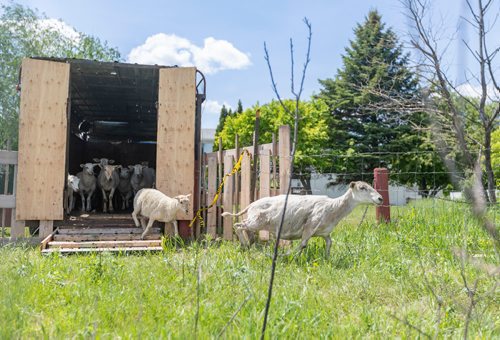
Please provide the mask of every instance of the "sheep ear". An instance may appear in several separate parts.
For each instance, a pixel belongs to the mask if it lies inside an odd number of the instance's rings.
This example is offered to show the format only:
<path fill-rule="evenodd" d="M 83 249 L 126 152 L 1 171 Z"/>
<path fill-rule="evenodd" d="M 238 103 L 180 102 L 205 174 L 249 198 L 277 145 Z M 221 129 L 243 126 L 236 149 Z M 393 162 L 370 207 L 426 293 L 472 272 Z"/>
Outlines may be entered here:
<path fill-rule="evenodd" d="M 80 164 L 80 167 L 83 168 L 84 168 L 85 164 Z"/>
<path fill-rule="evenodd" d="M 98 158 L 93 158 L 93 161 L 96 162 L 100 162 L 100 159 Z"/>
<path fill-rule="evenodd" d="M 186 194 L 186 198 L 187 198 L 191 197 L 191 193 L 187 195 Z"/>
<path fill-rule="evenodd" d="M 349 186 L 352 190 L 355 186 L 357 184 L 355 183 L 357 182 L 351 182 Z"/>
<path fill-rule="evenodd" d="M 132 169 L 133 171 L 134 167 L 133 165 L 129 165 L 128 167 L 131 171 Z"/>
<path fill-rule="evenodd" d="M 109 164 L 113 164 L 116 162 L 114 160 L 110 159 L 108 161 Z"/>

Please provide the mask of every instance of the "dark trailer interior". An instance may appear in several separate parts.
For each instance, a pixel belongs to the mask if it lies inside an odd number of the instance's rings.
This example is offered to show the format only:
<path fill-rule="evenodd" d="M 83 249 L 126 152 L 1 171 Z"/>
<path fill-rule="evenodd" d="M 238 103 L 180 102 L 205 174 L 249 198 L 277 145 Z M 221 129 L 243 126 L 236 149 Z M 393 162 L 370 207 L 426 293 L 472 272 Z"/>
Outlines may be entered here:
<path fill-rule="evenodd" d="M 115 164 L 120 164 L 124 166 L 147 162 L 150 166 L 155 167 L 156 161 L 158 83 L 159 77 L 159 68 L 155 66 L 148 66 L 114 63 L 103 63 L 81 60 L 71 61 L 70 76 L 70 99 L 68 163 L 68 170 L 70 174 L 75 174 L 81 170 L 80 163 L 92 162 L 92 158 L 106 158 L 115 160 Z"/>

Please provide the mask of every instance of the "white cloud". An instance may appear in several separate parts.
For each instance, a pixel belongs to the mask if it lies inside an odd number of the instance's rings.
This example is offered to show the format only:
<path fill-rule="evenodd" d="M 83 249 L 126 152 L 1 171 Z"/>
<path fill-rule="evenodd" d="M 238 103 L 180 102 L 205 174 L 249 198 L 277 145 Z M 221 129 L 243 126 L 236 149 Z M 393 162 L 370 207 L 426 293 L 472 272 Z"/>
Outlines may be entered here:
<path fill-rule="evenodd" d="M 225 105 L 227 109 L 232 109 L 230 105 L 229 104 L 225 102 L 222 104 L 217 101 L 213 100 L 207 100 L 203 103 L 202 107 L 204 111 L 205 112 L 211 114 L 219 115 L 223 105 Z"/>
<path fill-rule="evenodd" d="M 240 51 L 229 42 L 225 40 L 218 40 L 212 37 L 205 38 L 203 47 L 197 46 L 187 39 L 171 34 L 159 33 L 147 38 L 145 43 L 132 49 L 127 57 L 127 61 L 132 63 L 151 64 L 189 66 L 195 66 L 203 72 L 207 74 L 214 74 L 222 70 L 235 69 L 242 69 L 248 67 L 251 63 L 249 55 Z"/>

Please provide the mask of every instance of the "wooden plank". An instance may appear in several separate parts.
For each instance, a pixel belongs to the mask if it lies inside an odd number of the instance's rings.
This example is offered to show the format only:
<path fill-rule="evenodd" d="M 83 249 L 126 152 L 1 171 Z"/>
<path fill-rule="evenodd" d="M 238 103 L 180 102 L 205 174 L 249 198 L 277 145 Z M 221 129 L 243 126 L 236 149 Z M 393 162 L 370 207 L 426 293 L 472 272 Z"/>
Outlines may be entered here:
<path fill-rule="evenodd" d="M 226 180 L 224 187 L 223 200 L 223 205 L 224 211 L 229 212 L 233 212 L 233 196 L 234 180 L 234 176 L 229 176 Z M 233 216 L 224 216 L 223 219 L 223 236 L 224 240 L 233 240 Z M 227 174 L 232 171 L 234 165 L 234 161 L 233 156 L 229 155 L 224 156 L 224 173 Z"/>
<path fill-rule="evenodd" d="M 290 156 L 290 127 L 285 125 L 279 127 L 279 168 L 280 190 L 280 194 L 286 194 L 288 189 L 290 177 L 290 165 L 291 161 Z"/>
<path fill-rule="evenodd" d="M 76 234 L 56 234 L 52 237 L 54 241 L 69 241 L 73 242 L 90 241 L 122 241 L 141 240 L 141 234 L 137 233 L 138 234 Z M 160 233 L 151 234 L 145 235 L 145 240 L 160 240 L 162 235 Z"/>
<path fill-rule="evenodd" d="M 53 220 L 40 220 L 39 225 L 39 237 L 44 238 L 50 235 L 53 231 Z"/>
<path fill-rule="evenodd" d="M 213 157 L 208 157 L 208 177 L 207 200 L 207 205 L 211 204 L 216 193 L 217 187 L 217 156 Z M 216 226 L 217 208 L 218 207 L 214 206 L 208 209 L 207 222 L 207 233 L 215 238 L 216 236 Z"/>
<path fill-rule="evenodd" d="M 16 196 L 14 195 L 6 195 L 0 194 L 0 208 L 15 208 L 16 206 Z"/>
<path fill-rule="evenodd" d="M 156 247 L 150 246 L 152 247 L 127 247 L 105 248 L 60 248 L 44 249 L 41 254 L 59 253 L 64 254 L 79 253 L 102 252 L 126 252 L 149 251 L 161 251 L 164 249 L 160 246 L 154 246 Z"/>
<path fill-rule="evenodd" d="M 161 240 L 132 240 L 130 241 L 101 241 L 79 242 L 53 241 L 49 242 L 48 245 L 49 248 L 102 248 L 107 247 L 111 248 L 116 247 L 140 247 L 161 246 Z"/>
<path fill-rule="evenodd" d="M 233 202 L 236 207 L 240 207 L 240 191 L 241 187 L 240 182 L 240 172 L 237 172 L 234 176 L 234 185 L 235 191 L 234 189 L 235 194 L 234 198 L 234 202 Z M 234 153 L 235 162 L 238 162 L 240 156 L 239 141 L 239 136 L 240 135 L 236 134 L 235 139 L 235 155 Z"/>
<path fill-rule="evenodd" d="M 58 233 L 61 234 L 75 235 L 94 234 L 142 234 L 143 230 L 142 228 L 119 228 L 108 227 L 104 228 L 59 228 Z M 160 228 L 152 228 L 150 233 L 160 233 Z"/>
<path fill-rule="evenodd" d="M 259 178 L 260 182 L 259 189 L 259 198 L 270 197 L 271 195 L 271 189 L 270 185 L 271 177 L 271 152 L 272 151 L 268 150 L 268 155 L 259 155 L 260 161 L 260 174 Z M 269 241 L 269 230 L 260 230 L 259 233 L 259 239 L 262 241 Z"/>
<path fill-rule="evenodd" d="M 240 207 L 239 211 L 240 211 L 247 207 L 251 202 L 251 157 L 248 156 L 248 154 L 245 154 L 242 159 L 241 172 L 241 188 Z"/>
<path fill-rule="evenodd" d="M 16 151 L 0 150 L 0 164 L 10 164 L 14 165 L 18 163 L 18 152 Z"/>
<path fill-rule="evenodd" d="M 223 158 L 222 141 L 222 137 L 219 137 L 219 147 L 217 160 L 218 166 L 218 175 L 217 186 L 219 186 L 223 178 L 223 164 L 224 160 Z M 221 230 L 222 228 L 222 215 L 221 217 L 222 209 L 222 198 L 221 196 L 217 202 L 217 219 L 216 224 Z"/>
<path fill-rule="evenodd" d="M 271 153 L 272 152 L 268 151 L 268 155 L 259 155 L 260 163 L 260 172 L 259 181 L 260 179 L 259 188 L 259 198 L 270 197 L 271 195 L 270 180 L 271 182 L 271 162 L 270 164 L 271 157 Z"/>
<path fill-rule="evenodd" d="M 43 250 L 47 248 L 48 243 L 52 241 L 55 233 L 57 232 L 57 228 L 56 231 L 55 231 L 51 233 L 42 240 L 40 244 L 40 249 Z"/>
<path fill-rule="evenodd" d="M 197 192 L 195 185 L 195 142 L 196 80 L 196 70 L 193 66 L 186 68 L 160 68 L 159 81 L 157 144 L 156 179 L 156 188 L 171 197 L 191 193 L 193 198 Z M 191 203 L 189 213 L 179 212 L 177 216 L 178 220 L 190 220 L 193 216 L 193 207 Z"/>
<path fill-rule="evenodd" d="M 69 93 L 69 83 L 70 67 L 67 63 L 30 59 L 23 59 L 21 81 L 22 85 L 19 122 L 19 140 L 18 169 L 16 197 L 16 220 L 62 220 L 64 216 L 63 211 L 63 193 L 65 180 L 67 118 L 67 104 Z"/>
<path fill-rule="evenodd" d="M 278 193 L 277 187 L 278 185 L 277 163 L 278 157 L 278 147 L 276 139 L 276 135 L 277 134 L 273 133 L 272 138 L 272 150 L 271 148 L 272 156 L 272 188 L 271 195 L 275 197 Z"/>

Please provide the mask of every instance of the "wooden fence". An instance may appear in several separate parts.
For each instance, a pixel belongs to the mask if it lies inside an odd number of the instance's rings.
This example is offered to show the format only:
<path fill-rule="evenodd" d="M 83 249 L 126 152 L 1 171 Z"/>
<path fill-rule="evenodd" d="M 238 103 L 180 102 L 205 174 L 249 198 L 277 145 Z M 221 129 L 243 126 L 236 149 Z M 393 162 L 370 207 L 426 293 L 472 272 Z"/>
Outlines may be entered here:
<path fill-rule="evenodd" d="M 234 218 L 229 216 L 221 217 L 221 213 L 226 211 L 233 212 L 239 212 L 251 203 L 253 199 L 272 196 L 285 193 L 288 187 L 290 162 L 290 126 L 280 126 L 278 140 L 274 137 L 272 143 L 239 148 L 238 137 L 236 137 L 235 149 L 225 150 L 219 149 L 219 151 L 204 154 L 204 163 L 202 167 L 202 177 L 203 181 L 201 206 L 206 206 L 210 205 L 225 174 L 230 173 L 244 149 L 251 155 L 243 155 L 240 172 L 227 178 L 217 204 L 204 213 L 206 230 L 197 229 L 195 236 L 199 236 L 200 232 L 205 232 L 215 238 L 220 237 L 226 240 L 233 240 L 233 230 Z M 257 157 L 254 157 L 254 150 L 257 150 Z M 255 176 L 254 182 L 251 177 Z"/>
<path fill-rule="evenodd" d="M 0 150 L 0 179 L 2 190 L 0 196 L 0 209 L 2 214 L 1 225 L 1 238 L 4 239 L 6 235 L 5 230 L 6 227 L 11 227 L 10 234 L 11 239 L 17 239 L 25 236 L 24 222 L 16 221 L 15 216 L 16 199 L 15 195 L 16 189 L 18 162 L 18 155 L 17 151 Z"/>

